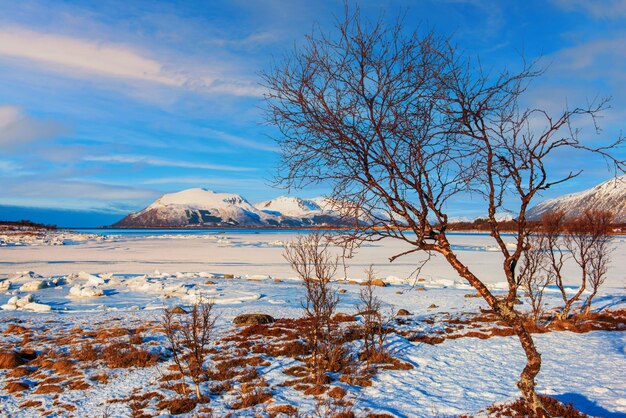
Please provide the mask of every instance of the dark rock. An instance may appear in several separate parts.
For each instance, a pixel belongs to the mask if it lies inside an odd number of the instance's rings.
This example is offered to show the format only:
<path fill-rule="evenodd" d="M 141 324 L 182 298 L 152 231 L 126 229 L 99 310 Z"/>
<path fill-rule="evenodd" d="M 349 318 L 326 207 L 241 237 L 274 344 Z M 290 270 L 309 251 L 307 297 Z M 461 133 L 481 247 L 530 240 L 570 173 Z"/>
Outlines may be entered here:
<path fill-rule="evenodd" d="M 409 310 L 404 309 L 399 309 L 396 315 L 399 316 L 408 316 L 412 314 L 408 311 Z"/>
<path fill-rule="evenodd" d="M 387 282 L 386 284 L 382 279 L 374 279 L 370 282 L 372 286 L 376 286 L 383 287 L 387 286 Z M 364 281 L 359 284 L 364 286 L 368 284 L 368 281 Z"/>
<path fill-rule="evenodd" d="M 243 314 L 238 316 L 233 319 L 233 323 L 240 325 L 267 324 L 275 322 L 275 320 L 272 316 L 265 314 L 255 313 L 253 314 Z"/>
<path fill-rule="evenodd" d="M 179 306 L 175 306 L 177 307 L 172 308 L 169 312 L 173 314 L 186 314 L 188 313 L 186 310 Z"/>
<path fill-rule="evenodd" d="M 344 313 L 339 312 L 332 317 L 332 320 L 338 322 L 351 322 L 356 321 L 356 320 L 355 316 Z"/>

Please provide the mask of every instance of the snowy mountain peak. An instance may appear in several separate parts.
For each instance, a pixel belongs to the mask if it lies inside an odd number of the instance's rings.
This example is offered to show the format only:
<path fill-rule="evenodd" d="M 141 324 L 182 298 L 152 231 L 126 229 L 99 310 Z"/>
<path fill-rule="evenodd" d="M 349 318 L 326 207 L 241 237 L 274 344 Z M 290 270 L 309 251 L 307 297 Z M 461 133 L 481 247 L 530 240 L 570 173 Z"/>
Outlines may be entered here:
<path fill-rule="evenodd" d="M 254 205 L 257 209 L 274 213 L 279 213 L 283 215 L 296 217 L 305 216 L 313 212 L 321 212 L 322 208 L 312 200 L 301 199 L 297 197 L 281 196 L 274 199 L 257 203 Z"/>
<path fill-rule="evenodd" d="M 183 205 L 193 207 L 210 207 L 226 205 L 241 205 L 245 204 L 250 205 L 242 196 L 235 194 L 214 192 L 203 188 L 193 188 L 174 193 L 166 194 L 161 197 L 150 206 L 155 207 L 159 205 L 165 206 L 172 205 Z"/>
<path fill-rule="evenodd" d="M 561 196 L 541 203 L 531 209 L 528 213 L 529 219 L 539 219 L 544 213 L 559 210 L 563 210 L 568 217 L 574 217 L 579 215 L 587 209 L 606 210 L 612 212 L 616 222 L 626 222 L 626 175 L 624 175 L 607 181 L 591 188 L 580 192 Z"/>

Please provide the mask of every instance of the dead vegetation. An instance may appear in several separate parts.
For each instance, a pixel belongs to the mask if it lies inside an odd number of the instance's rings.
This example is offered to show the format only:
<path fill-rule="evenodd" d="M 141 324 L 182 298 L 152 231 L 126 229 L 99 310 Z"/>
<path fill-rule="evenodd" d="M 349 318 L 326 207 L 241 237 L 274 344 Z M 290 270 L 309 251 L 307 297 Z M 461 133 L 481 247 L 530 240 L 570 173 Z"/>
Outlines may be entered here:
<path fill-rule="evenodd" d="M 182 387 L 186 388 L 185 377 L 189 378 L 193 383 L 195 387 L 196 400 L 203 398 L 200 387 L 201 383 L 207 379 L 207 371 L 204 366 L 205 359 L 217 317 L 213 312 L 214 302 L 207 300 L 201 300 L 191 306 L 189 313 L 183 314 L 175 314 L 165 309 L 162 320 L 162 324 L 172 358 L 181 376 Z"/>
<path fill-rule="evenodd" d="M 203 379 L 201 398 L 188 399 L 188 387 L 182 384 L 182 373 L 175 363 L 169 365 L 159 379 L 161 388 L 149 390 L 141 388 L 126 398 L 114 401 L 126 404 L 132 417 L 146 417 L 154 414 L 155 409 L 172 415 L 192 411 L 200 416 L 212 414 L 211 408 L 202 408 L 197 404 L 209 402 L 213 397 L 230 396 L 229 406 L 235 411 L 251 415 L 261 410 L 272 416 L 297 416 L 299 410 L 293 405 L 272 405 L 276 387 L 285 386 L 300 392 L 303 396 L 317 398 L 319 413 L 331 411 L 333 416 L 353 416 L 352 392 L 371 385 L 374 375 L 385 369 L 408 370 L 414 367 L 385 351 L 385 339 L 394 333 L 416 342 L 438 343 L 454 338 L 489 338 L 515 334 L 491 311 L 453 315 L 438 313 L 425 317 L 417 315 L 393 317 L 380 323 L 377 318 L 381 308 L 375 294 L 376 288 L 366 284 L 359 289 L 364 296 L 357 315 L 333 313 L 329 320 L 334 337 L 333 342 L 342 346 L 345 354 L 340 366 L 331 373 L 324 373 L 321 378 L 312 375 L 311 360 L 313 349 L 309 339 L 312 323 L 309 317 L 278 319 L 273 323 L 234 327 L 223 334 L 214 336 L 204 350 L 205 375 Z M 33 349 L 34 339 L 27 348 L 18 346 L 8 351 L 11 367 L 2 371 L 5 378 L 3 390 L 21 397 L 27 406 L 33 399 L 29 397 L 45 394 L 55 396 L 71 390 L 82 391 L 94 386 L 110 384 L 116 368 L 152 366 L 161 359 L 146 347 L 155 337 L 164 338 L 163 328 L 146 327 L 141 330 L 108 326 L 108 330 L 73 330 L 74 338 L 60 334 L 56 337 L 66 345 L 57 345 L 54 350 Z M 530 332 L 612 330 L 626 330 L 626 310 L 607 310 L 599 313 L 577 313 L 564 320 L 559 320 L 552 311 L 546 311 L 539 326 L 529 317 L 527 325 Z M 267 371 L 289 358 L 289 365 L 283 368 L 284 381 L 273 382 L 270 387 L 264 379 Z M 71 411 L 74 405 L 57 401 L 57 411 Z M 12 327 L 11 335 L 21 335 L 29 331 L 24 327 L 27 331 Z M 373 354 L 364 356 L 367 338 Z M 130 343 L 134 335 L 141 335 L 141 341 Z M 58 341 L 46 336 L 46 343 Z"/>
<path fill-rule="evenodd" d="M 569 418 L 588 418 L 586 414 L 582 413 L 570 404 L 566 405 L 551 397 L 540 395 L 543 404 L 550 416 L 554 417 Z M 518 417 L 533 416 L 532 411 L 529 410 L 524 399 L 518 399 L 516 401 L 502 405 L 494 406 L 487 408 L 487 411 L 495 417 Z"/>

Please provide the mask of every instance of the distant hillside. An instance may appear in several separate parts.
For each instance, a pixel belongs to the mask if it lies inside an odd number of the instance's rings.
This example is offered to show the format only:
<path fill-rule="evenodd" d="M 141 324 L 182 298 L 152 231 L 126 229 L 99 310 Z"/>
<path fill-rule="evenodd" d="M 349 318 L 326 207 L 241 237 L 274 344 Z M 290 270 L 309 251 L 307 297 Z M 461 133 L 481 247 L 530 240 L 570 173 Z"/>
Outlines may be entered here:
<path fill-rule="evenodd" d="M 143 210 L 130 214 L 112 226 L 117 227 L 266 227 L 343 226 L 343 222 L 338 214 L 324 207 L 323 199 L 306 200 L 295 197 L 281 197 L 253 205 L 240 195 L 227 193 L 219 193 L 199 188 L 164 195 Z"/>
<path fill-rule="evenodd" d="M 614 223 L 626 223 L 626 175 L 607 181 L 587 190 L 558 197 L 541 203 L 532 208 L 528 213 L 528 218 L 532 220 L 539 219 L 544 213 L 559 210 L 564 211 L 567 217 L 576 217 L 588 209 L 606 210 L 612 212 L 615 218 Z"/>

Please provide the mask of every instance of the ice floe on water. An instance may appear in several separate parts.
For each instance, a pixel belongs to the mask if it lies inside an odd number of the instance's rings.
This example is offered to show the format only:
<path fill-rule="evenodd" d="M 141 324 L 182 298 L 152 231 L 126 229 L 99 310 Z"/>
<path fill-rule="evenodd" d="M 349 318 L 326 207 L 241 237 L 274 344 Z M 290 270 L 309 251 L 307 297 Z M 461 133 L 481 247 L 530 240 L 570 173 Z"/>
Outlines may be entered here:
<path fill-rule="evenodd" d="M 20 231 L 0 234 L 0 247 L 21 246 L 46 246 L 73 245 L 88 242 L 108 242 L 116 240 L 117 236 L 107 236 L 99 234 L 87 234 L 58 230 L 41 232 L 28 232 Z"/>
<path fill-rule="evenodd" d="M 215 274 L 207 272 L 187 272 L 165 273 L 155 270 L 154 273 L 141 275 L 100 273 L 94 274 L 85 272 L 73 273 L 64 276 L 44 277 L 32 272 L 20 272 L 0 278 L 0 310 L 10 311 L 21 310 L 38 312 L 57 311 L 117 309 L 147 309 L 180 303 L 189 305 L 202 300 L 212 300 L 218 305 L 238 304 L 262 299 L 259 292 L 247 291 L 237 284 L 244 278 L 230 274 Z M 270 275 L 249 275 L 244 279 L 251 282 L 272 280 Z M 34 299 L 33 293 L 37 295 L 38 301 Z"/>
<path fill-rule="evenodd" d="M 271 305 L 280 305 L 293 298 L 294 289 L 300 291 L 302 281 L 295 277 L 276 278 L 268 274 L 252 274 L 240 276 L 226 273 L 213 273 L 204 271 L 167 273 L 157 270 L 148 274 L 132 274 L 90 273 L 83 271 L 62 276 L 45 277 L 31 271 L 19 272 L 0 277 L 0 310 L 28 310 L 38 312 L 58 311 L 127 309 L 150 309 L 178 304 L 189 305 L 202 300 L 212 300 L 218 305 L 241 304 L 262 300 Z M 389 275 L 375 280 L 378 286 L 398 286 L 398 290 L 415 289 L 424 291 L 438 289 L 473 289 L 461 279 L 452 279 L 440 277 L 418 278 Z M 343 278 L 335 280 L 337 287 L 363 284 L 363 278 L 356 280 Z M 507 282 L 497 282 L 488 286 L 494 291 L 507 290 Z"/>

